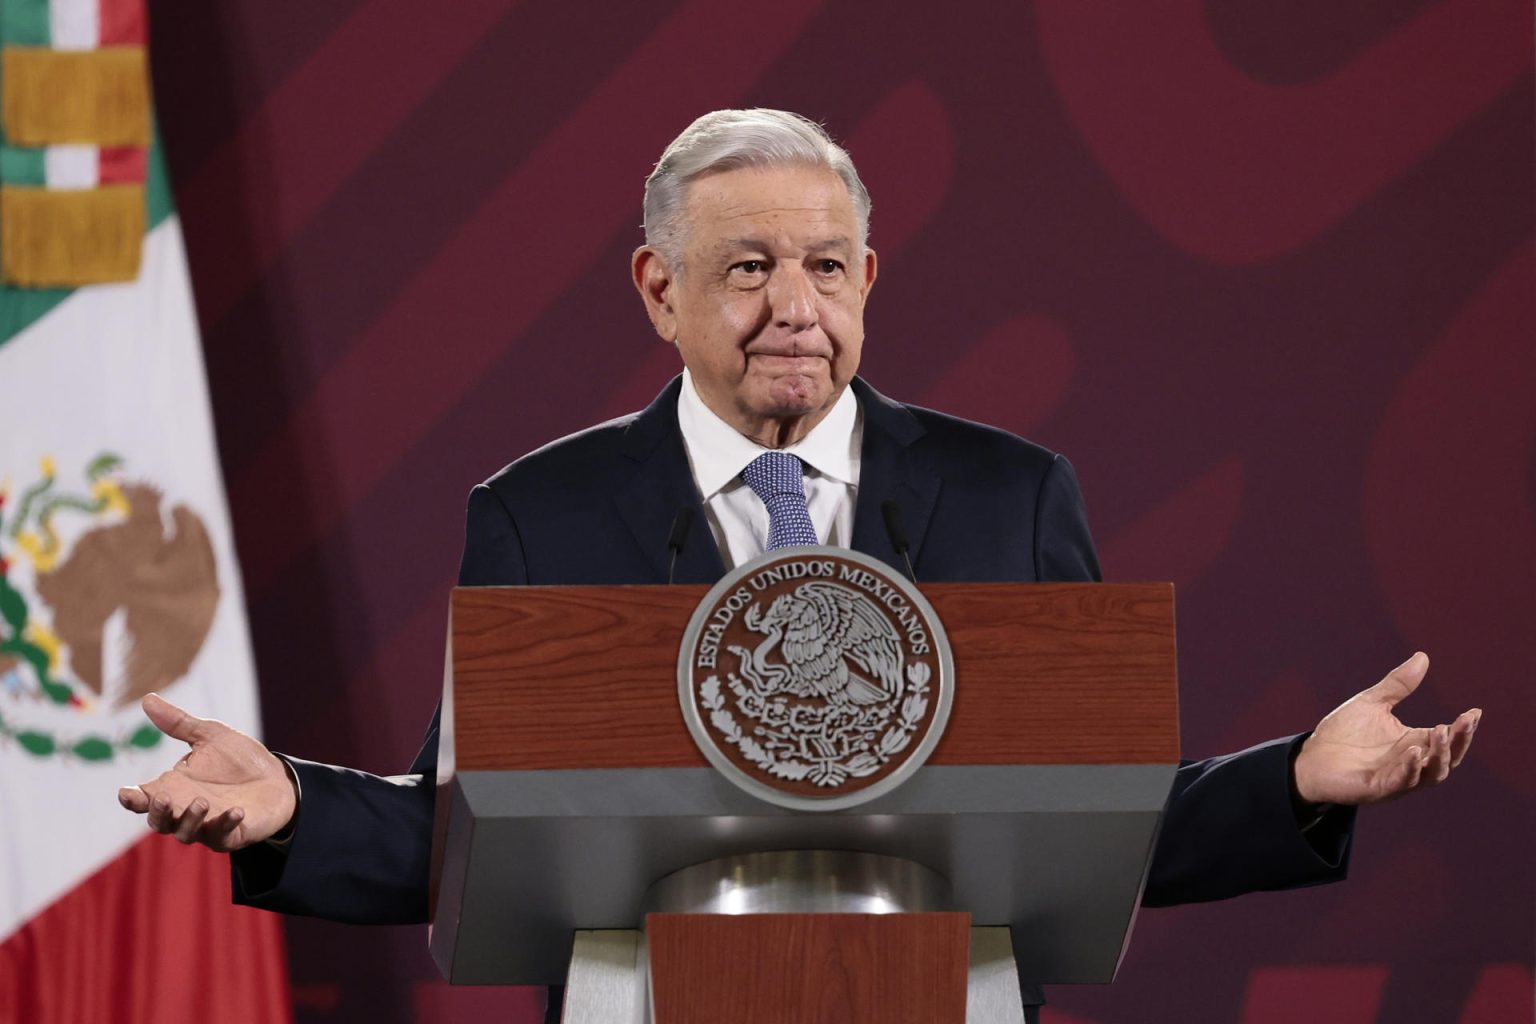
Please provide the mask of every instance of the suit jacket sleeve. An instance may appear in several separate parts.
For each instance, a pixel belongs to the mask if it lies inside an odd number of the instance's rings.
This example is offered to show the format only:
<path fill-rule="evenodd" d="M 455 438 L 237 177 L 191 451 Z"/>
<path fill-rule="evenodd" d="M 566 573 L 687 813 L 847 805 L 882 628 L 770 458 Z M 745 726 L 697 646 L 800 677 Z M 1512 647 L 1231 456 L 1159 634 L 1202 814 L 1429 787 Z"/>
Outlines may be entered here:
<path fill-rule="evenodd" d="M 1180 764 L 1167 804 L 1142 902 L 1154 906 L 1222 899 L 1252 891 L 1320 884 L 1345 877 L 1354 809 L 1334 809 L 1304 833 L 1296 819 L 1291 797 L 1290 764 L 1305 735 L 1272 740 L 1243 752 Z M 1058 455 L 1044 475 L 1036 505 L 1035 539 L 1037 578 L 1043 581 L 1099 581 L 1101 576 L 1079 487 L 1070 464 Z"/>
<path fill-rule="evenodd" d="M 356 923 L 419 923 L 427 920 L 439 718 L 435 712 L 426 739 L 408 774 L 391 778 L 285 756 L 300 784 L 300 808 L 295 830 L 286 850 L 261 843 L 231 855 L 234 902 L 270 910 Z M 515 585 L 527 582 L 521 544 L 513 519 L 493 491 L 481 484 L 470 493 L 465 546 L 459 577 L 460 585 Z"/>

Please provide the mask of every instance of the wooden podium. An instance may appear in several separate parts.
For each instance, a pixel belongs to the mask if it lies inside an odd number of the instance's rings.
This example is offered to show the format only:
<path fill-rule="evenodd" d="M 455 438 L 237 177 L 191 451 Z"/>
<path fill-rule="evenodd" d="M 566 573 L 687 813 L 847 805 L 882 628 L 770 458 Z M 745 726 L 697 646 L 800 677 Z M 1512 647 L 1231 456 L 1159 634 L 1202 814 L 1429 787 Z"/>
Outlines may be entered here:
<path fill-rule="evenodd" d="M 968 967 L 974 991 L 980 945 L 1016 958 L 1019 983 L 1111 981 L 1129 936 L 1179 752 L 1172 585 L 1163 584 L 925 584 L 920 589 L 944 623 L 954 655 L 955 694 L 946 731 L 924 766 L 897 789 L 845 811 L 802 812 L 774 806 L 737 789 L 709 766 L 684 725 L 675 684 L 679 643 L 706 586 L 460 588 L 452 596 L 439 766 L 430 951 L 450 982 L 476 984 L 562 983 L 578 931 L 623 969 L 637 967 L 656 1024 L 702 1021 L 965 1021 Z"/>

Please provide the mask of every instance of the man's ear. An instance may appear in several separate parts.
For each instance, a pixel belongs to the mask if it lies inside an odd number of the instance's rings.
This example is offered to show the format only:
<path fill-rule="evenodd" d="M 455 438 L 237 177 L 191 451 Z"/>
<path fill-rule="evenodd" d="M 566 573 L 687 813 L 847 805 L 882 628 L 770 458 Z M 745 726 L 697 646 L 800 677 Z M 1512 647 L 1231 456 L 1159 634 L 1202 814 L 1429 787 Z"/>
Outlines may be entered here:
<path fill-rule="evenodd" d="M 878 266 L 876 254 L 873 249 L 866 248 L 864 255 L 864 275 L 861 293 L 861 303 L 866 302 L 876 279 Z"/>
<path fill-rule="evenodd" d="M 667 343 L 675 343 L 677 334 L 676 315 L 672 303 L 674 276 L 664 257 L 653 247 L 647 245 L 637 249 L 632 256 L 632 277 L 646 307 L 647 313 L 658 335 Z"/>

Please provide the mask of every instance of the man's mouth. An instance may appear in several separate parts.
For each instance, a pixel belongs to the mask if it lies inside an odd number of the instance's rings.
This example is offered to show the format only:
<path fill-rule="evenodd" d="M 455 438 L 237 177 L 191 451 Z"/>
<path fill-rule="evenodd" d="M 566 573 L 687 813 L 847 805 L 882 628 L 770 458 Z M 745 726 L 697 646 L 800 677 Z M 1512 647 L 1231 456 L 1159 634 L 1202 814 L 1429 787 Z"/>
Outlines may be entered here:
<path fill-rule="evenodd" d="M 760 340 L 747 346 L 745 352 L 750 357 L 781 359 L 830 359 L 830 345 L 808 341 L 797 342 L 784 340 L 770 341 Z"/>
<path fill-rule="evenodd" d="M 788 372 L 801 371 L 810 372 L 827 363 L 827 357 L 819 355 L 767 352 L 748 352 L 749 360 L 756 362 L 762 366 Z"/>

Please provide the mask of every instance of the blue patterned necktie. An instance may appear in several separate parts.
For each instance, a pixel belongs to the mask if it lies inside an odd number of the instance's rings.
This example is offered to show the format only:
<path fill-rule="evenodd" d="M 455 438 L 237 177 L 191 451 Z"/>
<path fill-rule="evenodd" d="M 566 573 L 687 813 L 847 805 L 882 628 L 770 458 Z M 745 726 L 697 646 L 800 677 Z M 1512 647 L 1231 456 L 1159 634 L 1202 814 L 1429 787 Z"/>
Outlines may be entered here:
<path fill-rule="evenodd" d="M 789 546 L 818 544 L 818 538 L 808 511 L 803 480 L 803 465 L 798 457 L 782 452 L 772 451 L 759 456 L 742 471 L 741 478 L 762 500 L 768 509 L 770 521 L 766 550 L 770 551 Z"/>

